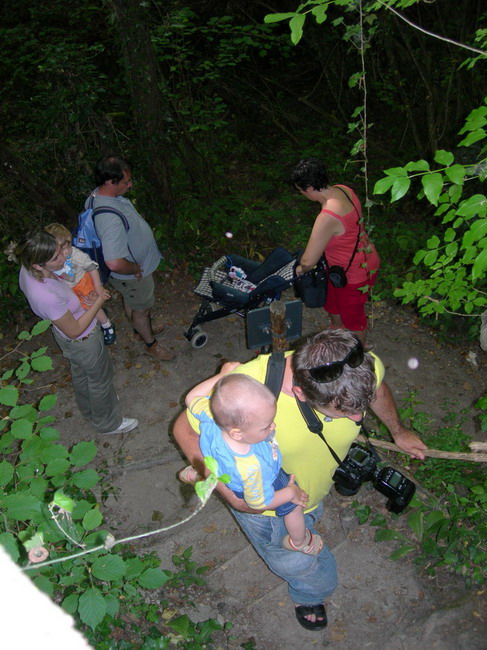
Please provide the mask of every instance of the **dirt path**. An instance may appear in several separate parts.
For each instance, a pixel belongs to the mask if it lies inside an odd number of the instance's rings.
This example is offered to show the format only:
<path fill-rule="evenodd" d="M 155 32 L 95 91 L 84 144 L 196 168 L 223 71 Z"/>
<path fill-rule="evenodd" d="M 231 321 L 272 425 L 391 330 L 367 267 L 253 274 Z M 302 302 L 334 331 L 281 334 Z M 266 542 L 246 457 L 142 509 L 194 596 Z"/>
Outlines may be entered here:
<path fill-rule="evenodd" d="M 332 494 L 325 500 L 325 513 L 320 529 L 338 561 L 340 585 L 327 606 L 329 625 L 325 633 L 309 633 L 298 626 L 283 583 L 269 572 L 247 542 L 224 506 L 215 497 L 189 524 L 139 543 L 137 550 L 155 550 L 161 558 L 163 567 L 171 568 L 171 555 L 191 545 L 194 559 L 209 566 L 207 586 L 194 592 L 195 609 L 172 593 L 180 613 L 186 613 L 194 620 L 217 619 L 234 623 L 233 640 L 221 640 L 222 647 L 237 648 L 253 639 L 258 650 L 330 647 L 339 650 L 385 647 L 389 650 L 483 648 L 486 629 L 481 590 L 466 590 L 461 579 L 445 574 L 435 579 L 427 578 L 407 558 L 395 563 L 387 557 L 394 546 L 373 541 L 374 529 L 358 525 L 350 501 Z M 141 343 L 135 343 L 123 315 L 120 299 L 115 299 L 108 309 L 118 328 L 118 342 L 110 349 L 116 372 L 116 384 L 126 415 L 139 418 L 140 426 L 134 433 L 98 440 L 99 453 L 96 462 L 106 462 L 115 496 L 109 498 L 104 511 L 105 520 L 118 538 L 168 525 L 184 518 L 196 505 L 192 488 L 180 485 L 174 476 L 184 463 L 172 439 L 170 426 L 179 412 L 186 389 L 213 373 L 224 359 L 247 360 L 254 354 L 246 348 L 244 320 L 234 315 L 204 325 L 210 337 L 206 346 L 195 351 L 183 336 L 199 304 L 190 279 L 169 274 L 158 278 L 156 313 L 166 316 L 166 331 L 160 338 L 178 353 L 175 363 L 160 363 L 143 354 Z M 385 363 L 387 380 L 399 404 L 414 390 L 424 409 L 438 422 L 448 409 L 468 409 L 465 431 L 482 440 L 472 404 L 485 392 L 487 357 L 474 343 L 469 349 L 437 342 L 432 333 L 419 326 L 412 312 L 376 303 L 369 344 Z M 67 366 L 47 334 L 42 337 L 51 347 L 56 367 L 52 377 L 42 376 L 42 385 L 54 381 L 60 398 L 56 410 L 64 444 L 70 445 L 83 439 L 93 439 L 93 433 L 80 417 L 74 403 Z M 322 310 L 304 310 L 303 335 L 324 327 L 326 323 Z M 384 498 L 373 490 L 362 489 L 359 500 L 384 510 Z M 477 366 L 467 361 L 468 352 L 477 354 Z M 11 333 L 1 341 L 6 349 L 12 344 Z"/>

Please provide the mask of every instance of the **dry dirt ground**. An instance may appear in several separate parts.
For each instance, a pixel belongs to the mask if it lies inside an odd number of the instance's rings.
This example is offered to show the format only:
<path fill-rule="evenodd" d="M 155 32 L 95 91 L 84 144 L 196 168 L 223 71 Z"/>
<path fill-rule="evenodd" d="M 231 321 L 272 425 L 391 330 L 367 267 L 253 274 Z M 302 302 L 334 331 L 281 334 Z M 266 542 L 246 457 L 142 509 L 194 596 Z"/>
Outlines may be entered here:
<path fill-rule="evenodd" d="M 232 638 L 218 637 L 219 647 L 240 648 L 246 642 L 259 650 L 331 647 L 337 650 L 354 650 L 360 648 L 470 650 L 485 648 L 486 622 L 485 602 L 482 589 L 466 590 L 461 579 L 444 573 L 431 579 L 407 558 L 394 563 L 388 556 L 395 545 L 374 542 L 374 528 L 358 525 L 351 502 L 333 493 L 325 499 L 325 513 L 319 529 L 337 558 L 340 585 L 327 605 L 329 627 L 321 633 L 307 632 L 297 624 L 284 584 L 264 566 L 234 522 L 226 507 L 214 496 L 203 510 L 186 524 L 138 542 L 133 547 L 137 552 L 154 551 L 160 556 L 162 567 L 172 569 L 171 556 L 192 545 L 194 560 L 209 567 L 206 585 L 192 593 L 193 607 L 186 596 L 172 593 L 177 613 L 187 613 L 194 621 L 212 618 L 233 623 Z M 139 419 L 140 427 L 130 434 L 97 439 L 99 452 L 96 463 L 106 463 L 114 493 L 104 505 L 105 521 L 117 538 L 152 530 L 178 522 L 194 511 L 196 501 L 192 488 L 179 483 L 175 474 L 185 464 L 171 436 L 171 426 L 180 409 L 185 392 L 194 384 L 213 373 L 224 359 L 247 361 L 254 353 L 246 348 L 245 321 L 234 314 L 204 325 L 209 337 L 206 347 L 194 350 L 183 336 L 200 302 L 192 291 L 194 282 L 186 276 L 173 273 L 158 275 L 155 315 L 163 314 L 167 326 L 160 339 L 175 350 L 177 357 L 173 363 L 158 362 L 143 353 L 143 346 L 135 341 L 126 322 L 119 297 L 115 296 L 107 308 L 118 329 L 118 342 L 109 349 L 115 366 L 116 384 L 125 414 Z M 400 307 L 376 303 L 373 308 L 369 344 L 385 363 L 387 380 L 399 404 L 413 391 L 437 425 L 448 410 L 468 409 L 465 430 L 475 439 L 482 439 L 473 403 L 486 391 L 487 354 L 474 343 L 465 348 L 454 340 L 440 344 L 430 331 L 420 326 L 412 312 Z M 56 413 L 64 445 L 96 438 L 79 414 L 73 399 L 68 366 L 55 347 L 49 332 L 41 338 L 49 344 L 55 361 L 55 372 L 41 375 L 32 389 L 42 392 L 50 381 L 60 395 Z M 303 310 L 303 335 L 327 326 L 323 310 Z M 385 498 L 364 486 L 359 494 L 360 501 L 385 512 Z M 6 334 L 1 342 L 5 350 L 11 349 L 14 332 Z M 419 360 L 418 368 L 412 370 L 407 363 L 412 358 Z M 33 324 L 35 320 L 19 325 L 23 329 Z M 473 352 L 475 364 L 468 360 Z"/>

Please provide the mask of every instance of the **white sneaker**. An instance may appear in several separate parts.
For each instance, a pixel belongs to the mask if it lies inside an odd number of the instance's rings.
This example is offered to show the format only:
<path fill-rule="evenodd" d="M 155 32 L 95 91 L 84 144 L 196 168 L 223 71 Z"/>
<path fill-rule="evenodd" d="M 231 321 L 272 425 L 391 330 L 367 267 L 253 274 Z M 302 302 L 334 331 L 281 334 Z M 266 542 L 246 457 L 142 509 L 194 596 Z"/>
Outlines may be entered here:
<path fill-rule="evenodd" d="M 100 435 L 109 435 L 113 434 L 126 433 L 131 431 L 137 427 L 139 423 L 137 419 L 133 418 L 122 418 L 122 422 L 118 428 L 114 430 L 107 432 L 100 433 Z"/>

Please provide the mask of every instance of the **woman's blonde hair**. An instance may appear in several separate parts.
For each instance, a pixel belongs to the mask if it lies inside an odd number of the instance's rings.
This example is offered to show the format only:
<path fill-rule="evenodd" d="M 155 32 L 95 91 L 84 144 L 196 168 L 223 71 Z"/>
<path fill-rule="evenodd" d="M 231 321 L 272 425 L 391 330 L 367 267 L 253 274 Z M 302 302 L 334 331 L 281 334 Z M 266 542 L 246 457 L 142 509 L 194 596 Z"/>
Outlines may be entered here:
<path fill-rule="evenodd" d="M 28 232 L 15 249 L 15 255 L 20 262 L 27 270 L 32 275 L 40 281 L 43 277 L 42 272 L 34 268 L 34 265 L 43 265 L 51 259 L 55 254 L 57 246 L 57 242 L 55 237 L 47 232 L 42 230 Z"/>

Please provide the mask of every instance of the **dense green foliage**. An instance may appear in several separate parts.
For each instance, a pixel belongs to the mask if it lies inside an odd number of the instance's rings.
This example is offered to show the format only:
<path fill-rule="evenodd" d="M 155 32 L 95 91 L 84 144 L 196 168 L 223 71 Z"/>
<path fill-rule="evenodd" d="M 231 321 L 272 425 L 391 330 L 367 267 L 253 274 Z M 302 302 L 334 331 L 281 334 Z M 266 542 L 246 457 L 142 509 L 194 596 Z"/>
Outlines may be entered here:
<path fill-rule="evenodd" d="M 134 544 L 127 548 L 103 527 L 102 505 L 112 488 L 102 472 L 95 469 L 96 446 L 93 441 L 80 442 L 69 448 L 61 443 L 55 417 L 48 414 L 57 401 L 57 395 L 48 393 L 35 403 L 28 403 L 26 388 L 35 382 L 35 375 L 52 369 L 52 361 L 45 346 L 28 353 L 21 348 L 51 325 L 49 321 L 41 321 L 29 332 L 21 332 L 16 350 L 21 356 L 20 362 L 2 374 L 0 393 L 0 449 L 2 456 L 0 463 L 0 510 L 2 517 L 0 528 L 0 542 L 12 559 L 27 571 L 37 586 L 62 606 L 75 620 L 92 645 L 100 650 L 112 647 L 120 629 L 128 646 L 165 648 L 169 646 L 198 648 L 209 642 L 214 631 L 225 629 L 213 619 L 195 625 L 186 615 L 180 616 L 174 606 L 168 607 L 169 590 L 176 588 L 179 593 L 189 586 L 205 584 L 201 577 L 207 567 L 197 567 L 191 559 L 191 547 L 172 558 L 177 571 L 161 570 L 159 558 L 154 554 L 135 555 Z M 205 483 L 198 484 L 202 502 L 212 493 L 205 488 L 208 482 L 217 483 L 216 477 L 211 473 Z M 158 590 L 153 596 L 150 590 Z"/>

